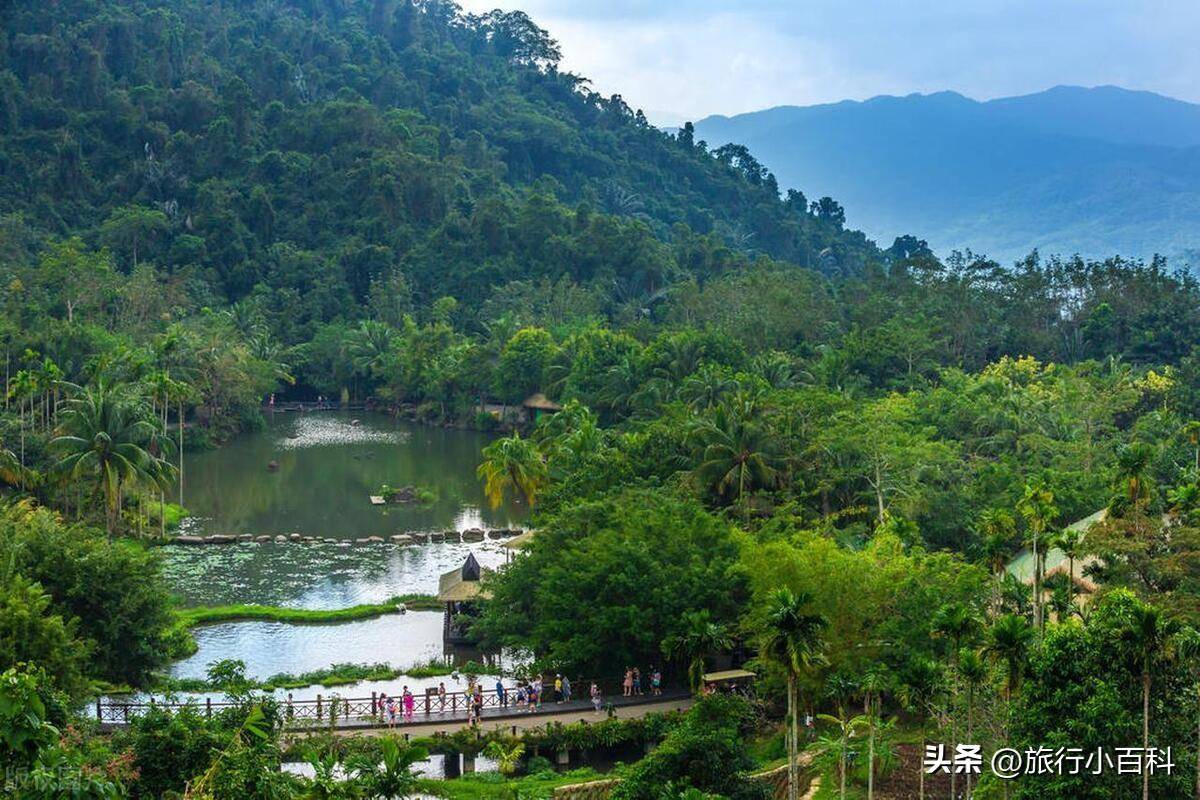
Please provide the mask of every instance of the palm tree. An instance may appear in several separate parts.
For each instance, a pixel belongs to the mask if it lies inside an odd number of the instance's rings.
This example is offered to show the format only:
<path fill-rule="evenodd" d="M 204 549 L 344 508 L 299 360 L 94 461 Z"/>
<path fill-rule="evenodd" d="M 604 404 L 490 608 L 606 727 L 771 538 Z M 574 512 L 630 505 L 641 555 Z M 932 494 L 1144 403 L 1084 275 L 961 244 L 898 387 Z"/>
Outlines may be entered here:
<path fill-rule="evenodd" d="M 1074 603 L 1075 575 L 1074 563 L 1082 555 L 1083 539 L 1083 532 L 1074 528 L 1066 528 L 1053 537 L 1051 546 L 1056 547 L 1067 557 L 1069 568 L 1067 586 L 1068 606 L 1073 607 Z"/>
<path fill-rule="evenodd" d="M 1177 656 L 1187 665 L 1198 700 L 1200 702 L 1200 632 L 1191 626 L 1183 628 L 1177 635 L 1175 643 Z M 1194 794 L 1195 800 L 1200 800 L 1200 713 L 1198 713 L 1196 727 L 1197 741 Z"/>
<path fill-rule="evenodd" d="M 957 707 L 959 675 L 959 654 L 964 641 L 972 639 L 982 626 L 982 622 L 973 609 L 961 602 L 951 602 L 940 607 L 933 617 L 932 629 L 935 636 L 940 636 L 950 639 L 950 656 L 952 669 L 951 690 L 951 710 Z M 956 773 L 951 770 L 951 797 L 956 796 Z M 951 730 L 951 738 L 954 739 L 954 716 L 952 712 L 950 718 Z"/>
<path fill-rule="evenodd" d="M 1018 510 L 1025 519 L 1030 536 L 1034 561 L 1034 624 L 1040 633 L 1044 624 L 1042 608 L 1042 575 L 1044 568 L 1044 553 L 1039 550 L 1039 544 L 1042 536 L 1059 512 L 1054 504 L 1054 497 L 1051 492 L 1039 486 L 1027 485 L 1023 497 L 1018 504 Z"/>
<path fill-rule="evenodd" d="M 1184 424 L 1181 429 L 1181 432 L 1193 449 L 1194 453 L 1194 458 L 1193 469 L 1200 474 L 1200 421 L 1192 420 Z"/>
<path fill-rule="evenodd" d="M 756 419 L 751 408 L 733 410 L 726 406 L 716 408 L 710 420 L 703 420 L 696 427 L 696 434 L 703 447 L 701 461 L 694 471 L 695 476 L 713 493 L 723 498 L 734 498 L 748 513 L 747 492 L 759 488 L 767 488 L 776 485 L 783 460 L 778 454 L 778 442 Z"/>
<path fill-rule="evenodd" d="M 74 394 L 63 413 L 57 435 L 49 444 L 62 455 L 53 470 L 69 479 L 77 480 L 86 475 L 96 475 L 105 498 L 106 528 L 110 536 L 115 532 L 120 513 L 122 491 L 126 485 L 136 483 L 153 484 L 159 467 L 158 460 L 147 451 L 146 445 L 154 435 L 155 427 L 139 406 L 101 381 L 93 389 L 66 384 Z"/>
<path fill-rule="evenodd" d="M 1175 634 L 1180 630 L 1178 624 L 1165 616 L 1159 608 L 1139 603 L 1132 611 L 1121 632 L 1122 639 L 1127 643 L 1135 657 L 1141 672 L 1142 694 L 1142 742 L 1143 752 L 1148 752 L 1150 711 L 1149 706 L 1153 669 L 1156 663 L 1169 654 Z M 1143 800 L 1149 800 L 1149 770 L 1143 770 Z"/>
<path fill-rule="evenodd" d="M 1005 665 L 1004 697 L 1005 701 L 1005 737 L 1007 740 L 1011 713 L 1012 693 L 1019 687 L 1024 670 L 1033 633 L 1029 625 L 1023 617 L 1012 614 L 1005 614 L 996 619 L 988 633 L 988 638 L 984 648 L 985 653 Z M 1005 782 L 1005 797 L 1007 797 L 1007 782 Z"/>
<path fill-rule="evenodd" d="M 987 664 L 977 650 L 965 649 L 959 654 L 958 667 L 959 675 L 966 688 L 967 698 L 966 710 L 967 714 L 966 741 L 971 742 L 973 738 L 975 697 L 978 690 L 985 682 L 988 676 Z M 971 774 L 968 770 L 966 774 L 966 795 L 969 800 L 971 793 Z"/>
<path fill-rule="evenodd" d="M 862 678 L 861 687 L 864 697 L 865 714 L 868 726 L 868 777 L 867 796 L 868 800 L 873 800 L 874 794 L 874 774 L 876 755 L 876 742 L 880 708 L 883 694 L 890 684 L 887 674 L 881 669 L 871 669 Z"/>
<path fill-rule="evenodd" d="M 928 734 L 927 719 L 932 713 L 935 699 L 940 692 L 942 678 L 937 664 L 926 658 L 917 656 L 906 664 L 901 677 L 900 690 L 900 699 L 908 709 L 922 718 L 920 752 L 924 753 Z M 919 798 L 923 800 L 925 795 L 924 784 L 925 770 L 918 764 Z"/>
<path fill-rule="evenodd" d="M 684 613 L 683 632 L 666 638 L 661 645 L 665 655 L 686 664 L 690 690 L 695 694 L 699 694 L 702 688 L 706 657 L 712 653 L 728 649 L 733 642 L 726 626 L 712 621 L 710 613 L 706 609 L 698 611 Z"/>
<path fill-rule="evenodd" d="M 798 793 L 797 755 L 798 747 L 798 684 L 802 674 L 823 661 L 821 635 L 829 623 L 823 616 L 807 612 L 811 597 L 804 593 L 794 594 L 789 588 L 779 588 L 770 598 L 761 652 L 766 657 L 783 666 L 787 673 L 787 696 L 789 725 L 787 738 L 788 758 L 788 800 L 796 800 Z"/>
<path fill-rule="evenodd" d="M 420 777 L 413 772 L 413 765 L 427 758 L 428 754 L 423 748 L 405 744 L 392 737 L 385 737 L 380 742 L 380 754 L 378 759 L 366 756 L 350 761 L 348 767 L 355 772 L 365 796 L 379 800 L 409 797 L 413 792 Z M 497 758 L 503 765 L 505 760 Z"/>
<path fill-rule="evenodd" d="M 347 350 L 352 364 L 357 372 L 367 378 L 375 374 L 384 364 L 393 347 L 396 331 L 385 323 L 373 320 L 363 320 L 358 328 L 347 335 Z"/>
<path fill-rule="evenodd" d="M 837 739 L 825 739 L 820 743 L 819 748 L 829 754 L 835 754 L 839 772 L 839 799 L 845 800 L 846 794 L 846 783 L 847 765 L 850 754 L 850 740 L 856 730 L 868 724 L 868 718 L 864 715 L 851 717 L 826 714 L 818 714 L 817 718 L 836 726 L 838 731 Z"/>
<path fill-rule="evenodd" d="M 502 776 L 511 777 L 515 772 L 525 751 L 525 746 L 523 742 L 517 741 L 507 744 L 499 740 L 492 740 L 485 749 L 485 755 L 497 762 L 497 769 Z"/>
<path fill-rule="evenodd" d="M 1149 475 L 1155 454 L 1154 448 L 1143 442 L 1133 442 L 1120 449 L 1117 458 L 1117 483 L 1123 495 L 1122 499 L 1131 508 L 1139 508 L 1149 501 L 1151 490 L 1151 479 Z"/>
<path fill-rule="evenodd" d="M 485 482 L 485 492 L 493 508 L 500 506 L 507 491 L 517 492 L 531 508 L 536 503 L 536 499 L 548 482 L 548 472 L 545 460 L 533 441 L 521 438 L 519 432 L 510 437 L 498 439 L 483 448 L 482 454 L 484 459 L 477 469 L 477 476 Z"/>

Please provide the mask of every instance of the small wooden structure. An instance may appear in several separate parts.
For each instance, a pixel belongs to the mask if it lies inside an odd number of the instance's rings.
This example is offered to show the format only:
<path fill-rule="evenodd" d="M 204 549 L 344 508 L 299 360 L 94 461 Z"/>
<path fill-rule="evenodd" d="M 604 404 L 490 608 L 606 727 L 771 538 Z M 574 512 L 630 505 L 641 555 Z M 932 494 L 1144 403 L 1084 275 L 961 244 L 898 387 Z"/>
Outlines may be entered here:
<path fill-rule="evenodd" d="M 503 542 L 500 546 L 505 549 L 506 555 L 506 563 L 510 562 L 514 556 L 516 552 L 524 549 L 529 546 L 536 534 L 536 530 L 528 530 Z"/>
<path fill-rule="evenodd" d="M 531 422 L 537 422 L 543 415 L 556 413 L 562 409 L 562 406 L 548 399 L 545 394 L 539 392 L 532 395 L 523 401 L 522 406 L 526 411 L 527 417 Z"/>
<path fill-rule="evenodd" d="M 491 572 L 480 566 L 473 553 L 470 553 L 462 566 L 440 576 L 438 599 L 444 606 L 444 642 L 448 644 L 468 644 L 472 642 L 469 632 L 470 618 L 478 614 L 478 601 L 489 599 L 490 593 L 482 586 L 482 578 Z"/>
<path fill-rule="evenodd" d="M 386 504 L 385 500 L 382 496 L 374 495 L 370 495 L 369 498 L 372 505 L 380 506 Z"/>

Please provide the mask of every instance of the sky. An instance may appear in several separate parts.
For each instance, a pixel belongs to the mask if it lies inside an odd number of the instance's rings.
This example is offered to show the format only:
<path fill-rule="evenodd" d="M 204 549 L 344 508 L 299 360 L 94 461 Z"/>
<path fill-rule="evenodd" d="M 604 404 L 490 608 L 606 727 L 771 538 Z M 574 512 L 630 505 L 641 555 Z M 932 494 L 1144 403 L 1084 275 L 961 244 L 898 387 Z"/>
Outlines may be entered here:
<path fill-rule="evenodd" d="M 561 68 L 590 78 L 594 89 L 606 95 L 617 93 L 660 125 L 715 114 L 733 114 L 780 105 L 804 105 L 888 94 L 928 93 L 949 89 L 979 99 L 1030 93 L 1061 84 L 1090 86 L 1108 84 L 1153 91 L 1200 103 L 1200 48 L 1195 45 L 1200 26 L 1200 0 L 793 0 L 746 0 L 742 2 L 623 0 L 459 0 L 466 11 L 522 9 L 561 43 L 564 56 Z"/>

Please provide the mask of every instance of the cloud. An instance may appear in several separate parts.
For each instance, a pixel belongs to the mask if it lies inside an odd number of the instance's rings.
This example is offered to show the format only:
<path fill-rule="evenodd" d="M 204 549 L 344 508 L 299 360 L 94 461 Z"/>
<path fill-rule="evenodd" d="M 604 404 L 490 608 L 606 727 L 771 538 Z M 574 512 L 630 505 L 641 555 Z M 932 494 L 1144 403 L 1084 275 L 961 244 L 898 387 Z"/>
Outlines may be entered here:
<path fill-rule="evenodd" d="M 583 0 L 502 0 L 501 7 L 524 9 L 563 44 L 563 68 L 589 77 L 597 91 L 622 94 L 629 103 L 652 114 L 697 118 L 712 113 L 732 114 L 781 104 L 804 104 L 951 89 L 979 99 L 1038 91 L 1057 84 L 1113 84 L 1200 101 L 1200 51 L 1191 40 L 1200 26 L 1200 4 L 1192 0 L 878 0 L 857 3 L 835 0 L 717 2 L 709 0 L 679 3 L 620 0 L 587 3 Z M 466 0 L 468 11 L 485 11 L 498 3 Z"/>

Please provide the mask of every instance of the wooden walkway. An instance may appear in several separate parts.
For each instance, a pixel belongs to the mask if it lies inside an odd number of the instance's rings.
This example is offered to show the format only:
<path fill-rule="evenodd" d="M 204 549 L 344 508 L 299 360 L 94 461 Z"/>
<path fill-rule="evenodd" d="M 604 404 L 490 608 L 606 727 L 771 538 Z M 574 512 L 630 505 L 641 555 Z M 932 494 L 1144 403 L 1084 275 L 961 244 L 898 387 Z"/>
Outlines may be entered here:
<path fill-rule="evenodd" d="M 609 708 L 596 712 L 590 703 L 573 701 L 569 703 L 544 705 L 538 712 L 499 713 L 495 710 L 486 710 L 477 726 L 481 732 L 505 731 L 514 734 L 553 723 L 568 724 L 580 722 L 591 723 L 599 722 L 609 717 Z M 413 737 L 431 736 L 437 734 L 450 734 L 470 727 L 464 718 L 427 719 L 416 714 L 412 723 L 398 724 L 393 728 L 377 724 L 362 726 L 340 726 L 332 732 L 336 735 L 384 735 L 399 733 Z M 613 698 L 611 714 L 618 719 L 637 719 L 651 714 L 685 710 L 691 707 L 694 699 L 685 693 L 653 697 Z M 307 728 L 287 732 L 302 736 L 319 733 L 329 733 L 329 728 Z"/>
<path fill-rule="evenodd" d="M 343 698 L 335 694 L 308 700 L 288 700 L 276 697 L 285 728 L 294 731 L 326 731 L 391 730 L 422 735 L 438 731 L 452 731 L 468 727 L 468 698 L 465 692 L 451 692 L 443 698 L 431 693 L 417 696 L 412 716 L 405 716 L 396 697 L 396 716 L 390 720 L 382 696 Z M 510 688 L 502 695 L 493 690 L 483 691 L 483 706 L 478 725 L 494 727 L 516 726 L 520 728 L 538 726 L 553 720 L 603 719 L 610 705 L 618 716 L 646 714 L 650 707 L 683 708 L 690 704 L 690 694 L 681 690 L 672 690 L 658 696 L 648 694 L 626 697 L 618 693 L 604 695 L 602 711 L 596 712 L 589 697 L 560 703 L 544 702 L 533 710 L 515 705 L 516 690 Z M 130 702 L 108 699 L 97 701 L 94 707 L 95 716 L 103 729 L 121 728 L 153 708 L 170 710 L 189 707 L 209 717 L 236 704 L 209 700 L 178 703 Z"/>

